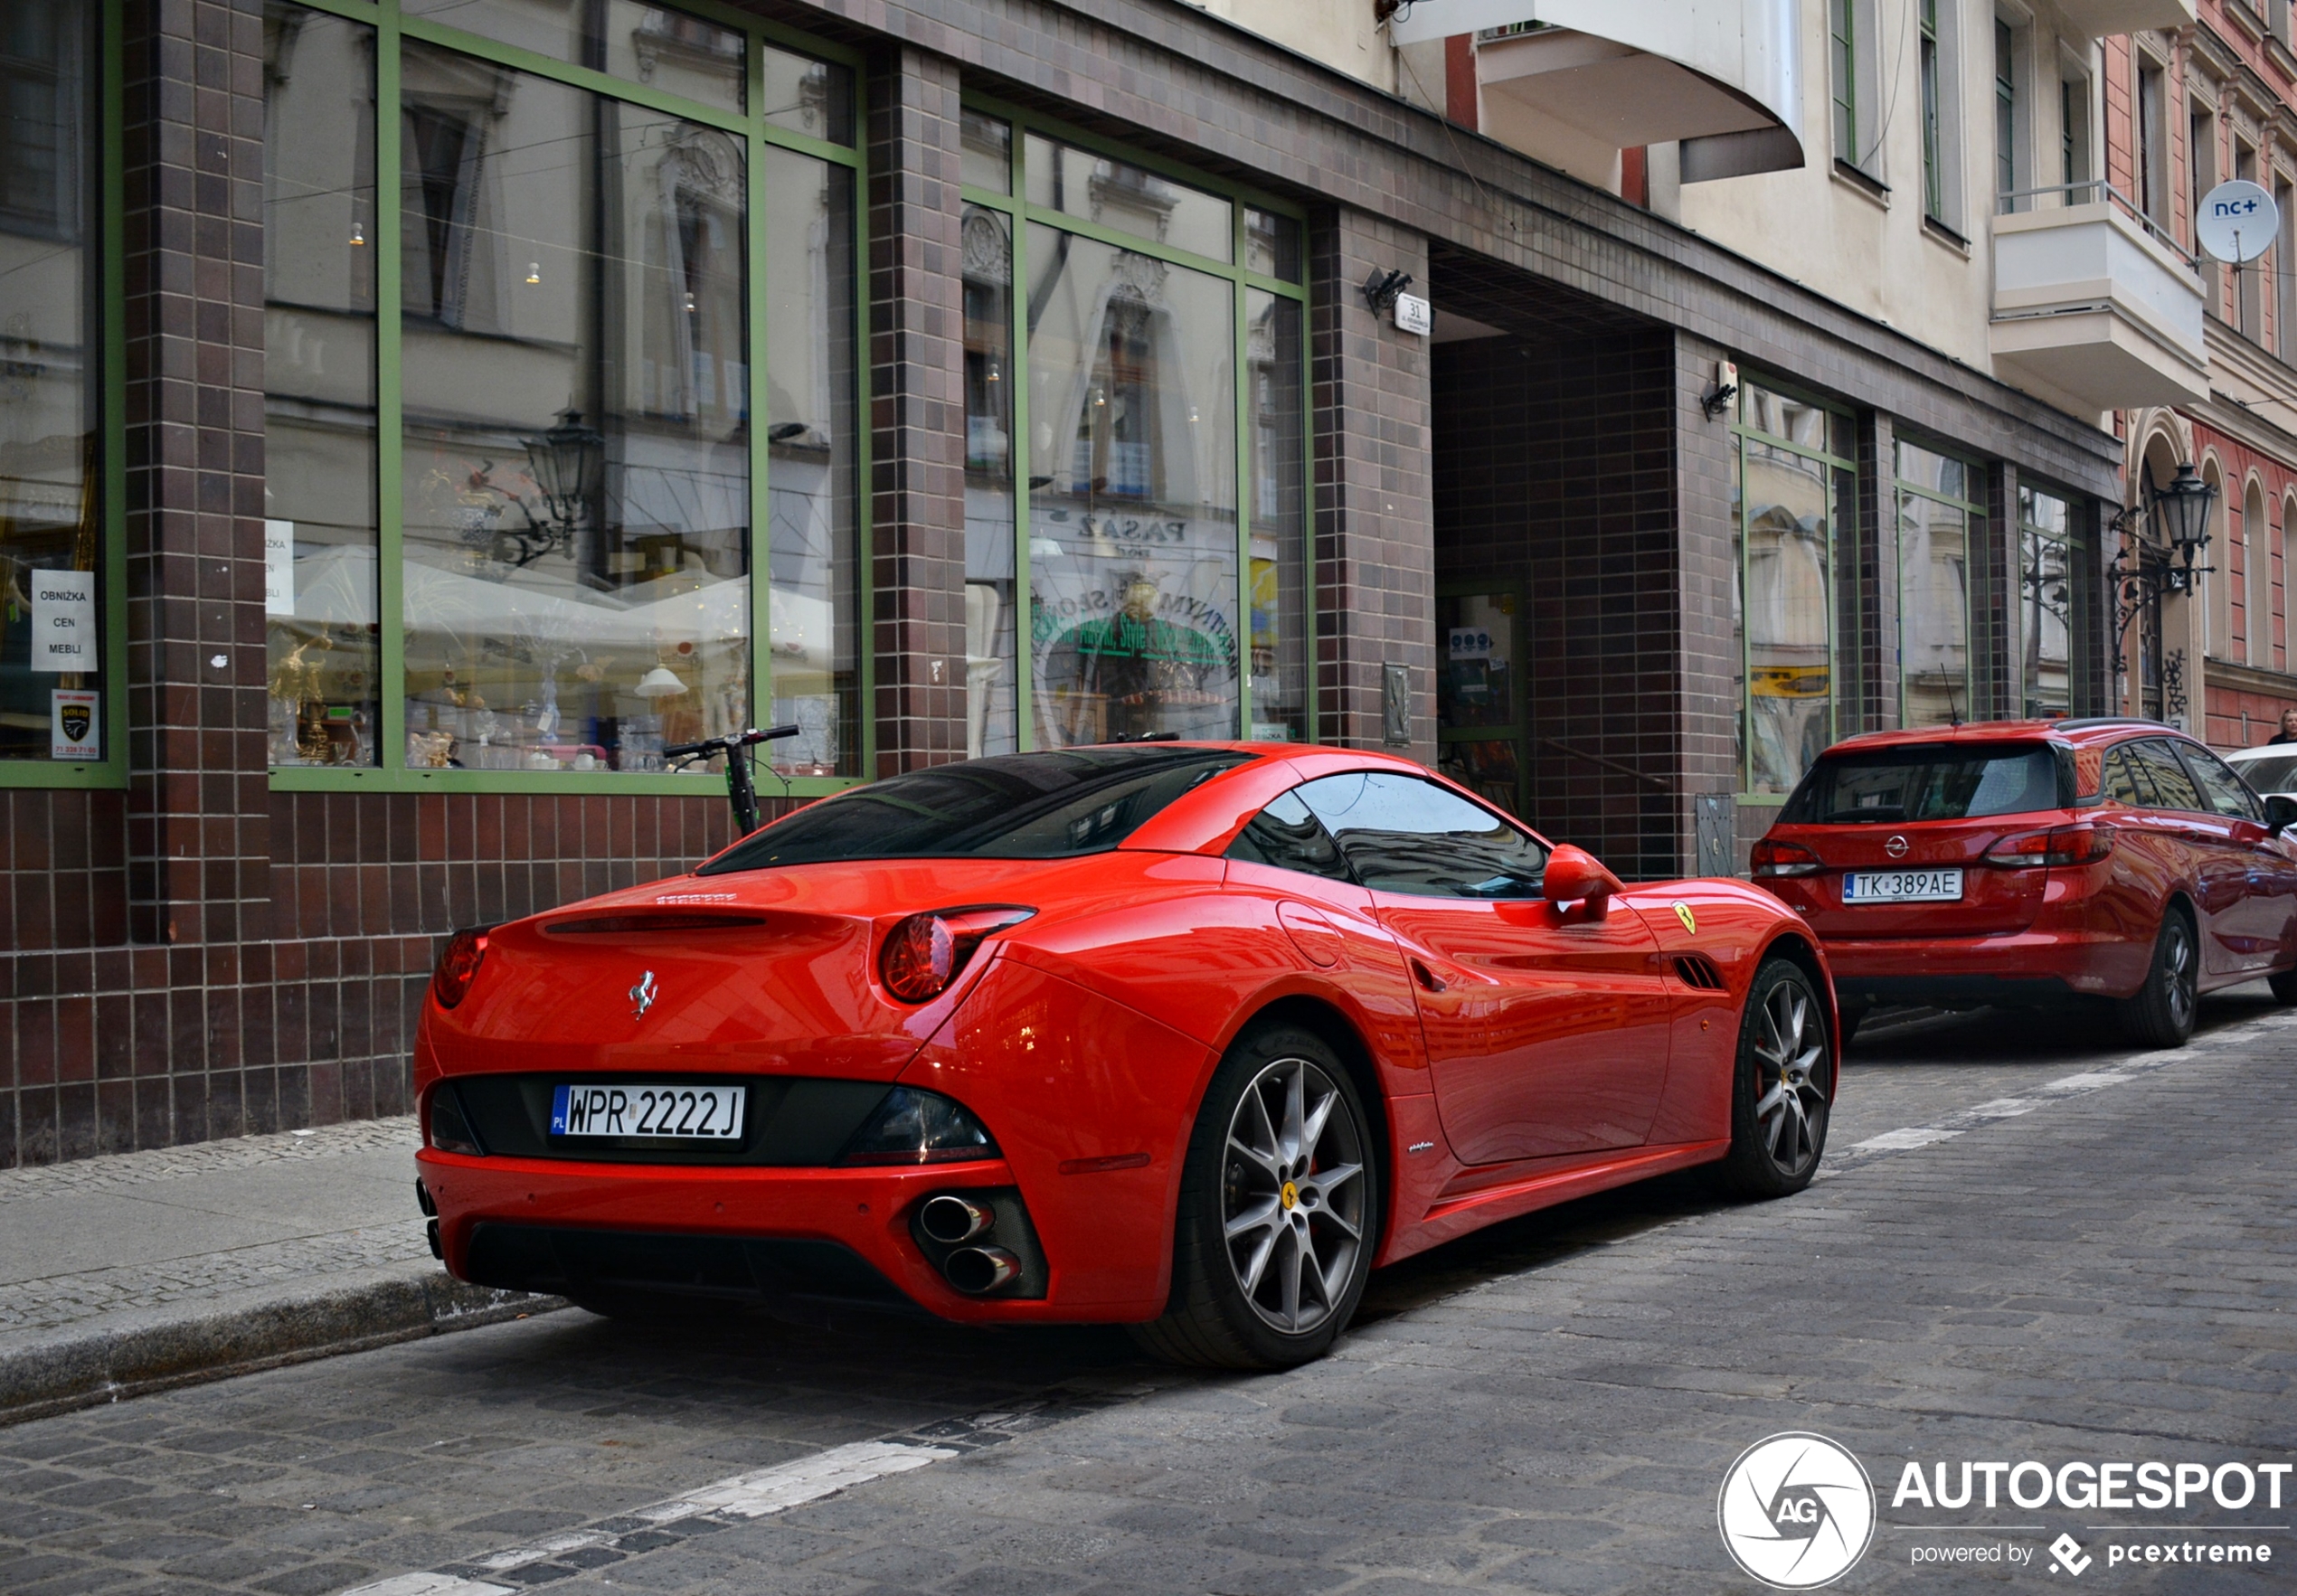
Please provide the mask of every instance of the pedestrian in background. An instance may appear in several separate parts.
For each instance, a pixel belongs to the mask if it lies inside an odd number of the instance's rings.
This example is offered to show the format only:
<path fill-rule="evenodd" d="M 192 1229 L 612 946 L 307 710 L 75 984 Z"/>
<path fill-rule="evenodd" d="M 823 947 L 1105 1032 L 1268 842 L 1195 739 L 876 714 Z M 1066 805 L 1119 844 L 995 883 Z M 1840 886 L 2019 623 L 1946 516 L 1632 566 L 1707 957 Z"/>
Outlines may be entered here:
<path fill-rule="evenodd" d="M 2283 710 L 2280 719 L 2280 729 L 2268 741 L 2267 746 L 2297 743 L 2297 705 Z"/>

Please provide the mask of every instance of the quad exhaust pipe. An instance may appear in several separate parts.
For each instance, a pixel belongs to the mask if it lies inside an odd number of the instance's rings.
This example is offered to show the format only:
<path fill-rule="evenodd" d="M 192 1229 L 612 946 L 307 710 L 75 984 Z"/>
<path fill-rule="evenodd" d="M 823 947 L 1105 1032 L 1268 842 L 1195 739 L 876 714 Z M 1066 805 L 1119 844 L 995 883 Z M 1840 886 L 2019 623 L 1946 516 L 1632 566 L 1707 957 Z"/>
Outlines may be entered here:
<path fill-rule="evenodd" d="M 963 1246 L 951 1252 L 943 1261 L 942 1270 L 951 1287 L 962 1293 L 977 1297 L 995 1291 L 1018 1277 L 1021 1268 L 1018 1257 L 1003 1248 L 993 1246 Z"/>
<path fill-rule="evenodd" d="M 926 1235 L 935 1242 L 953 1246 L 969 1242 L 991 1230 L 996 1216 L 989 1209 L 965 1197 L 947 1193 L 931 1196 L 919 1212 L 919 1224 Z"/>

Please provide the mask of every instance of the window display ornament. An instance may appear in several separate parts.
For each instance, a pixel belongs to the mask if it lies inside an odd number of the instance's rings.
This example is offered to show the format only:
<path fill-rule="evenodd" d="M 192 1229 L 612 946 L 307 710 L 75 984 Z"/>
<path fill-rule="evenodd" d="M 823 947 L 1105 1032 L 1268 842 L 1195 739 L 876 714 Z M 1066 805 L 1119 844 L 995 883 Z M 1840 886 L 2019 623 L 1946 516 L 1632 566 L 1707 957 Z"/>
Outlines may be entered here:
<path fill-rule="evenodd" d="M 634 688 L 635 694 L 646 698 L 660 698 L 683 694 L 688 690 L 685 685 L 668 666 L 657 666 L 648 673 Z"/>

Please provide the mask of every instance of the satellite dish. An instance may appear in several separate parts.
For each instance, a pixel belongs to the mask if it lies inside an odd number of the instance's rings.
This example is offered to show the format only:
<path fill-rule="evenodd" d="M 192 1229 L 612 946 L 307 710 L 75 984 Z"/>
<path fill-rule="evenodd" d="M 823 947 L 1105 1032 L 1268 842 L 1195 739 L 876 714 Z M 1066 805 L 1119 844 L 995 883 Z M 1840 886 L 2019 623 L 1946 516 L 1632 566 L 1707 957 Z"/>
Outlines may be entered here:
<path fill-rule="evenodd" d="M 2252 181 L 2233 180 L 2219 184 L 2204 195 L 2198 205 L 2196 226 L 2198 244 L 2209 256 L 2223 262 L 2239 265 L 2257 260 L 2273 246 L 2280 227 L 2276 203 L 2265 189 Z"/>

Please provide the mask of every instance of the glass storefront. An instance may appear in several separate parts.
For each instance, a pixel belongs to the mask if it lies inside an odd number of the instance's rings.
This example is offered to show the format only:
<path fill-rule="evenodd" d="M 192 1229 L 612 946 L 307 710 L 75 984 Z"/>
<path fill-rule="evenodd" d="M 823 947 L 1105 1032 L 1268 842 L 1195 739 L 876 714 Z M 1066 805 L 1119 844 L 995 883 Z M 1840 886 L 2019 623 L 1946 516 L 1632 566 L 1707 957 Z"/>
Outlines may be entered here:
<path fill-rule="evenodd" d="M 964 142 L 969 748 L 977 753 L 1155 735 L 1297 740 L 1309 736 L 1304 304 L 1298 222 L 1106 156 L 978 109 L 967 113 Z"/>
<path fill-rule="evenodd" d="M 1735 621 L 1742 665 L 1739 731 L 1743 790 L 1750 795 L 1785 795 L 1836 735 L 1839 531 L 1856 524 L 1856 477 L 1849 416 L 1777 391 L 1754 379 L 1742 379 L 1735 467 L 1735 553 L 1738 577 Z"/>
<path fill-rule="evenodd" d="M 1954 457 L 1901 439 L 1896 446 L 1900 617 L 1901 725 L 1911 727 L 1956 723 L 1971 718 L 1970 571 L 1972 551 L 1983 547 L 1985 512 L 1976 499 L 1982 488 L 1979 468 Z"/>
<path fill-rule="evenodd" d="M 851 70 L 695 16 L 633 0 L 571 7 L 514 0 L 400 0 L 370 26 L 283 0 L 266 10 L 270 761 L 415 771 L 660 774 L 666 746 L 771 722 L 802 728 L 768 753 L 786 777 L 858 775 L 863 753 L 855 157 L 826 156 L 820 144 L 853 138 Z M 485 39 L 629 82 L 620 93 L 493 54 Z M 394 63 L 398 101 L 388 142 L 374 101 L 378 55 Z M 396 146 L 398 204 L 377 209 L 377 149 Z"/>
<path fill-rule="evenodd" d="M 109 721 L 106 544 L 101 391 L 104 345 L 101 318 L 99 7 L 75 0 L 12 0 L 0 9 L 0 762 L 83 767 L 104 762 L 118 737 Z"/>
<path fill-rule="evenodd" d="M 2021 713 L 2029 717 L 2066 715 L 2071 707 L 2074 590 L 2068 502 L 2065 498 L 2030 486 L 2019 486 L 2019 622 Z"/>

